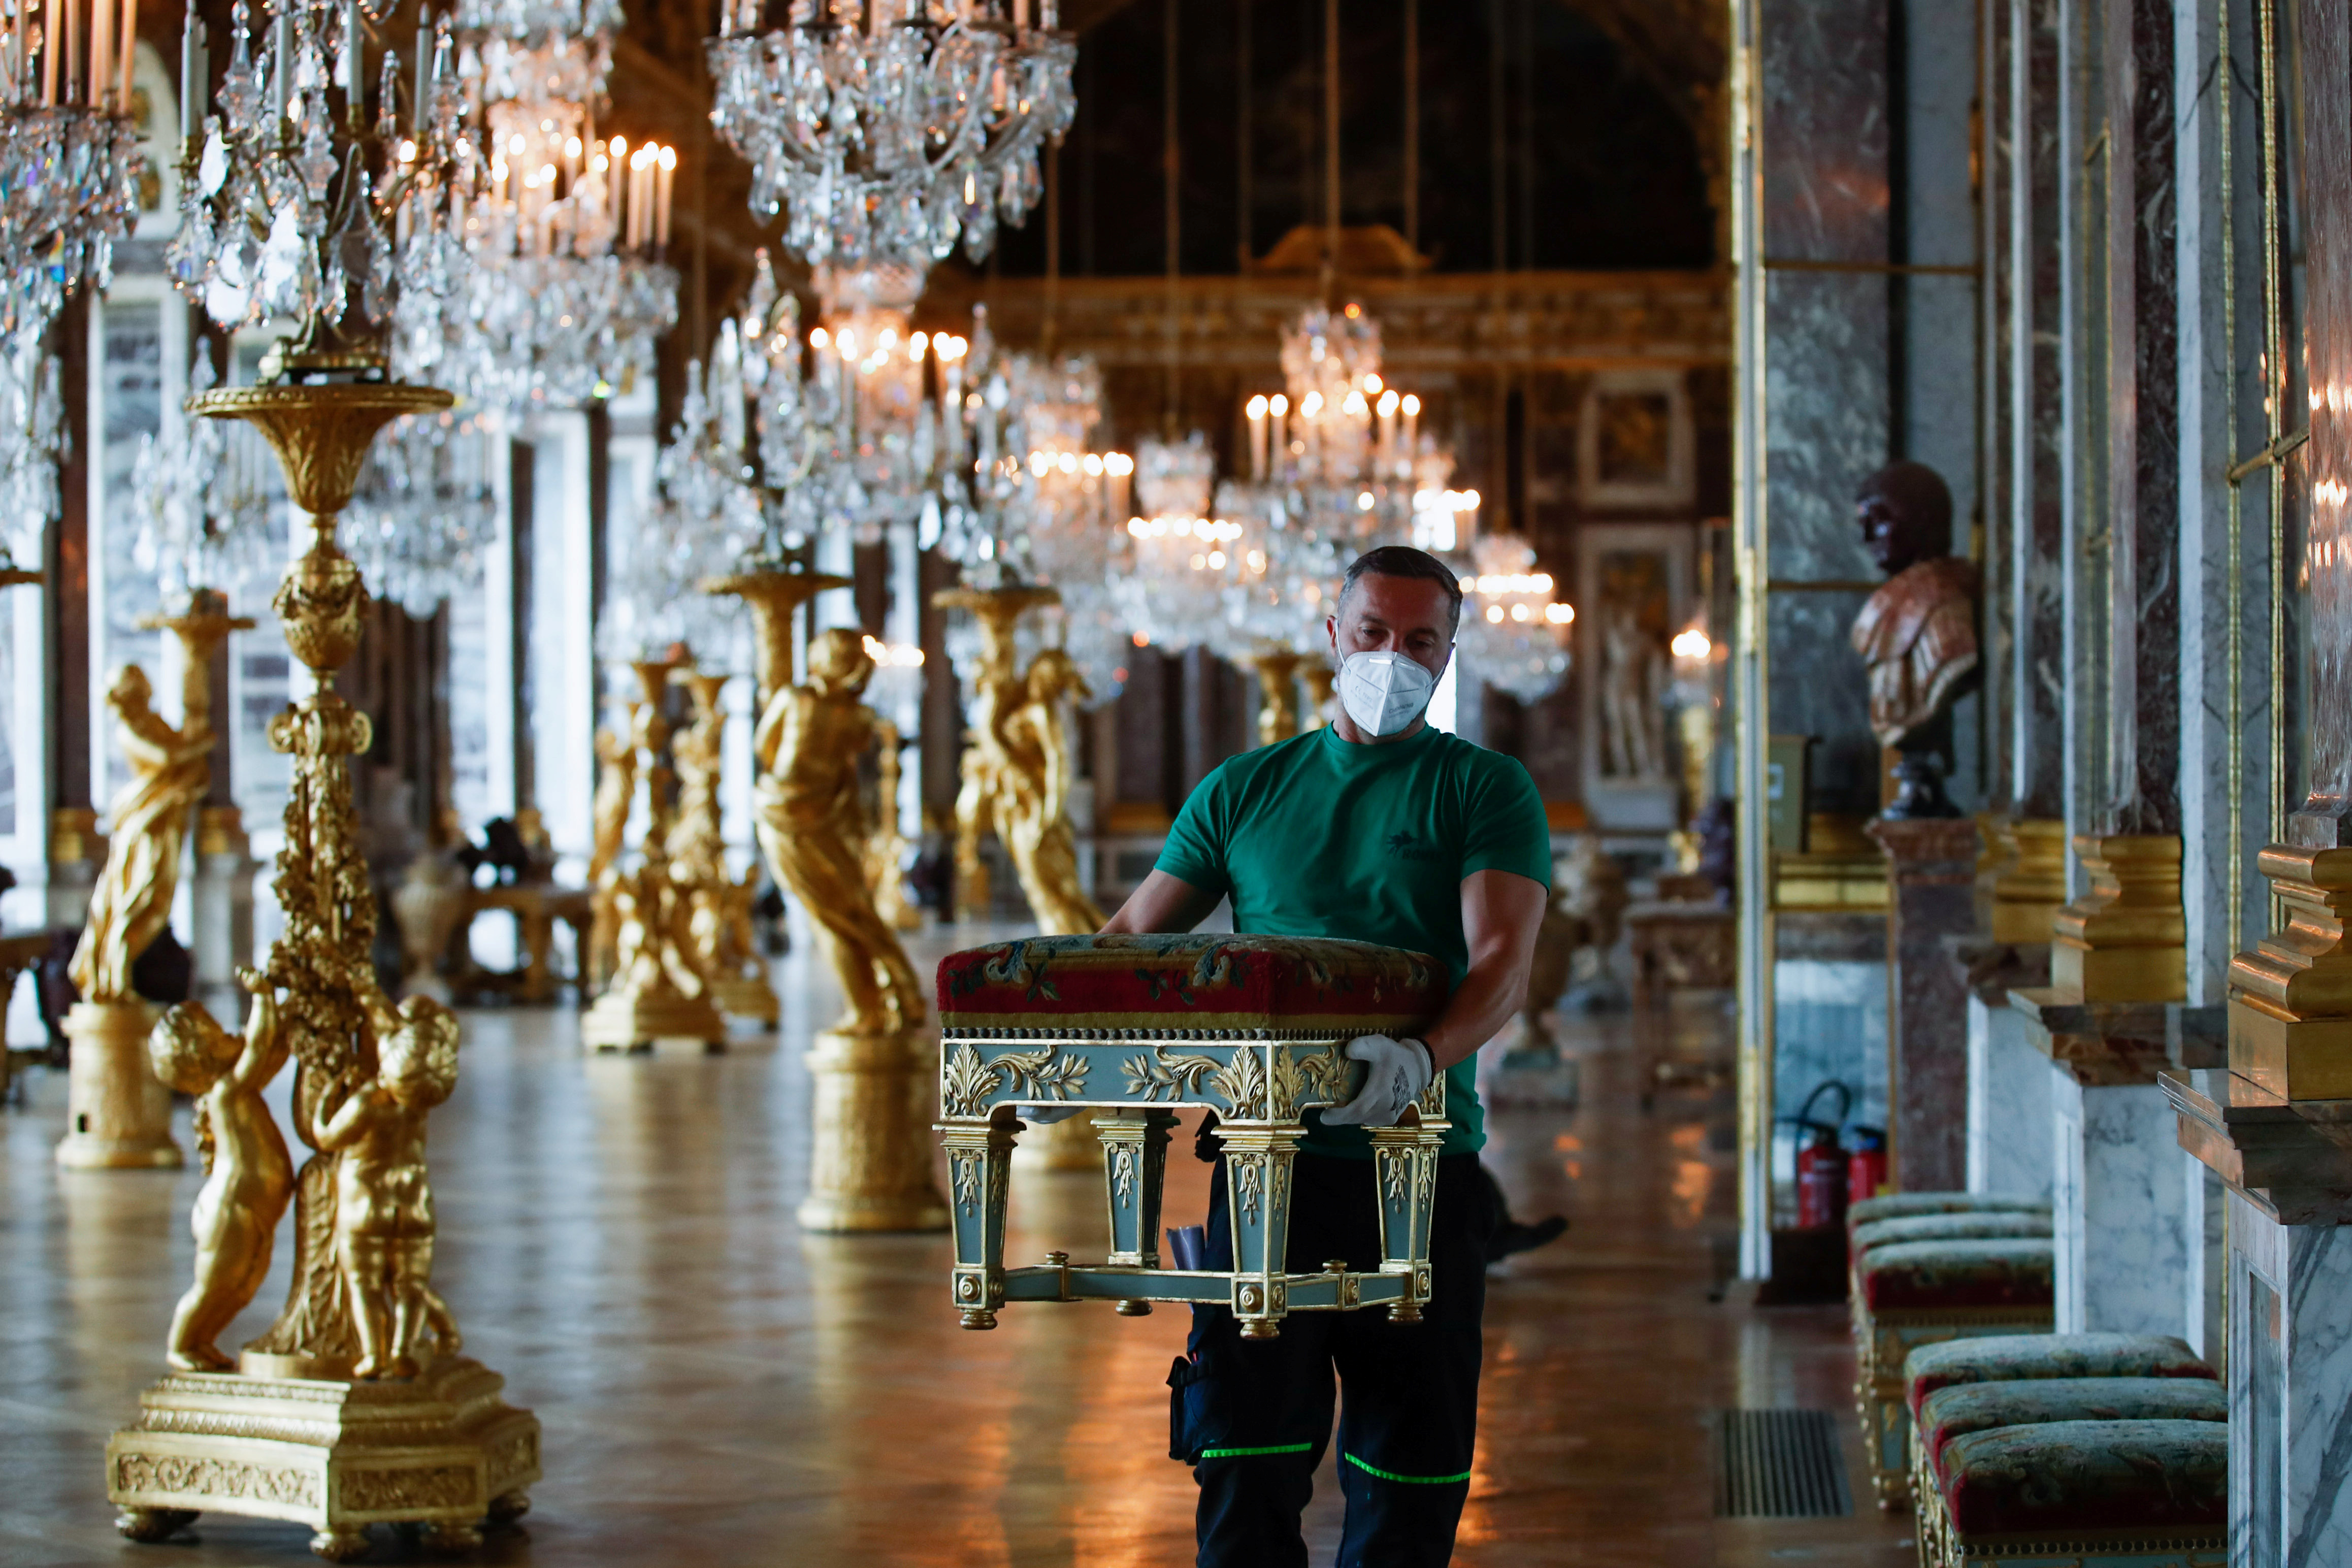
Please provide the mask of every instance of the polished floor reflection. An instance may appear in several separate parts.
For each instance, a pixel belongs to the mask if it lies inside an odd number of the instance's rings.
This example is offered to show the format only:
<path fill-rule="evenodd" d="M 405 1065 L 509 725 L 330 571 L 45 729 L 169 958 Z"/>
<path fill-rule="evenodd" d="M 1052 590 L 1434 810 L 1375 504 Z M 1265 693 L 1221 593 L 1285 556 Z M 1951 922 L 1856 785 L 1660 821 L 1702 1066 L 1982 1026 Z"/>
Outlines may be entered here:
<path fill-rule="evenodd" d="M 788 1011 L 781 1041 L 744 1037 L 723 1057 L 582 1058 L 570 1011 L 471 1013 L 458 1093 L 434 1119 L 433 1156 L 441 1233 L 436 1275 L 477 1353 L 545 1424 L 546 1471 L 525 1531 L 493 1538 L 484 1561 L 557 1564 L 1179 1564 L 1191 1562 L 1190 1474 L 1166 1458 L 1166 1371 L 1185 1328 L 1180 1311 L 1126 1321 L 1102 1306 L 1015 1306 L 994 1333 L 961 1332 L 947 1303 L 945 1238 L 804 1236 L 791 1216 L 804 1183 L 808 1082 L 796 1046 L 834 1007 L 796 959 L 778 966 Z M 1490 1156 L 1521 1215 L 1570 1214 L 1568 1238 L 1516 1262 L 1491 1287 L 1479 1452 L 1455 1563 L 1477 1567 L 1908 1563 L 1907 1520 L 1715 1521 L 1707 1413 L 1730 1405 L 1849 1408 L 1852 1368 L 1837 1309 L 1748 1311 L 1709 1300 L 1733 1203 L 1727 1098 L 1669 1092 L 1646 1117 L 1637 1107 L 1637 1054 L 1622 1018 L 1567 1026 L 1585 1069 L 1580 1110 L 1496 1114 Z M 62 1079 L 37 1074 L 25 1105 L 0 1114 L 0 1564 L 296 1564 L 310 1562 L 299 1527 L 207 1517 L 195 1542 L 141 1548 L 116 1536 L 103 1495 L 101 1446 L 158 1371 L 172 1304 L 187 1279 L 194 1173 L 58 1173 L 49 1160 L 65 1115 Z M 1014 1256 L 1101 1252 L 1098 1183 L 1024 1173 L 1013 1192 Z M 1207 1169 L 1185 1156 L 1171 1163 L 1171 1222 L 1199 1215 Z M 1338 1534 L 1337 1490 L 1327 1475 L 1309 1519 L 1315 1562 L 1328 1563 Z M 264 1328 L 285 1290 L 281 1268 L 224 1344 Z M 1719 1013 L 1691 1009 L 1678 1028 L 1722 1029 Z M 918 960 L 961 943 L 930 932 Z M 380 1531 L 382 1561 L 409 1550 Z"/>

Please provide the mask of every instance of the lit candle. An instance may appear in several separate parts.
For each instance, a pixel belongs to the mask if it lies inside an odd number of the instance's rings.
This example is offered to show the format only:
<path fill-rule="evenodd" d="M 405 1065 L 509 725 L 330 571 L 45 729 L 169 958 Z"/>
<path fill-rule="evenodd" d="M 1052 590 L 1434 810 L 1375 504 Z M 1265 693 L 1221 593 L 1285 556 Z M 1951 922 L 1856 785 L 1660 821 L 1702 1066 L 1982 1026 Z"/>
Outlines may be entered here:
<path fill-rule="evenodd" d="M 658 177 L 656 193 L 655 242 L 657 248 L 666 248 L 669 239 L 673 179 L 677 160 L 676 149 L 666 146 L 661 149 L 658 161 Z"/>
<path fill-rule="evenodd" d="M 137 37 L 137 0 L 122 0 L 118 35 L 119 46 L 117 78 L 117 112 L 127 115 L 131 112 L 134 63 Z"/>
<path fill-rule="evenodd" d="M 1248 419 L 1252 480 L 1261 483 L 1265 479 L 1267 442 L 1267 400 L 1262 394 L 1252 397 L 1246 406 L 1246 415 Z"/>
<path fill-rule="evenodd" d="M 84 102 L 94 110 L 104 111 L 111 96 L 115 65 L 112 35 L 113 0 L 91 0 L 89 21 L 89 49 Z"/>
<path fill-rule="evenodd" d="M 274 16 L 270 37 L 270 101 L 273 117 L 284 118 L 289 104 L 293 67 L 293 25 L 290 10 Z"/>
<path fill-rule="evenodd" d="M 1421 409 L 1421 402 L 1417 395 L 1408 395 L 1402 399 L 1402 409 L 1404 417 L 1403 438 L 1406 458 L 1409 461 L 1418 456 L 1417 438 L 1417 423 Z"/>
<path fill-rule="evenodd" d="M 341 85 L 349 110 L 355 110 L 362 103 L 364 88 L 363 65 L 364 48 L 357 0 L 344 0 L 341 11 L 341 29 L 344 46 Z"/>
<path fill-rule="evenodd" d="M 209 70 L 207 41 L 204 22 L 199 18 L 194 0 L 190 0 L 184 24 L 180 94 L 183 139 L 192 141 L 200 134 L 205 102 L 208 94 Z"/>
<path fill-rule="evenodd" d="M 57 0 L 42 0 L 44 32 L 42 56 L 43 86 L 42 101 L 46 106 L 57 103 L 57 86 L 59 58 L 61 47 L 62 5 Z"/>

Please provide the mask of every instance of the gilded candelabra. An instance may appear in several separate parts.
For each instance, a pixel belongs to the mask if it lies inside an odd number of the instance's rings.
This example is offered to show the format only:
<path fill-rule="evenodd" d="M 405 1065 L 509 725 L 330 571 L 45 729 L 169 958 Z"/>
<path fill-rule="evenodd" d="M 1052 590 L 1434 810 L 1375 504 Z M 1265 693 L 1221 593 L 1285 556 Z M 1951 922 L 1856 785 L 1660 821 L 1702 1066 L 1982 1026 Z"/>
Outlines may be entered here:
<path fill-rule="evenodd" d="M 867 839 L 865 858 L 866 880 L 879 916 L 896 931 L 919 930 L 923 920 L 919 907 L 906 896 L 904 875 L 905 856 L 910 846 L 900 828 L 902 799 L 901 736 L 895 724 L 880 720 L 876 726 L 879 752 L 877 806 L 874 826 Z"/>
<path fill-rule="evenodd" d="M 371 744 L 372 722 L 334 691 L 334 674 L 354 653 L 370 600 L 358 570 L 338 546 L 335 528 L 373 435 L 393 417 L 448 406 L 448 394 L 415 386 L 346 381 L 213 390 L 189 399 L 190 412 L 253 422 L 277 449 L 294 503 L 311 518 L 312 539 L 273 599 L 291 649 L 314 674 L 314 690 L 270 722 L 271 745 L 293 758 L 276 893 L 286 922 L 264 969 L 239 977 L 256 1002 L 247 1036 L 231 1036 L 196 1002 L 172 1008 L 148 1041 L 153 1066 L 167 1081 L 200 1098 L 199 1142 L 209 1173 L 191 1219 L 198 1240 L 197 1278 L 175 1316 L 168 1353 L 175 1368 L 144 1393 L 139 1418 L 108 1443 L 108 1487 L 126 1536 L 157 1542 L 181 1530 L 203 1510 L 302 1521 L 313 1527 L 313 1552 L 338 1562 L 367 1551 L 370 1522 L 421 1523 L 434 1546 L 458 1549 L 479 1541 L 478 1521 L 519 1517 L 538 1471 L 538 1421 L 499 1399 L 502 1379 L 459 1353 L 455 1321 L 430 1283 L 435 1225 L 425 1160 L 425 1118 L 455 1085 L 459 1038 L 456 1016 L 428 998 L 391 1005 L 371 963 L 376 902 L 358 842 L 347 762 Z M 295 1214 L 291 1289 L 277 1322 L 231 1363 L 213 1340 L 260 1285 L 289 1193 Z M 260 1093 L 290 1056 L 295 1131 L 312 1152 L 297 1176 Z"/>
<path fill-rule="evenodd" d="M 602 879 L 612 901 L 615 966 L 612 984 L 582 1019 L 582 1041 L 592 1049 L 638 1049 L 664 1041 L 692 1042 L 715 1049 L 725 1044 L 725 1023 L 711 995 L 710 978 L 702 966 L 693 933 L 695 888 L 688 873 L 672 858 L 671 845 L 677 821 L 669 726 L 663 713 L 663 699 L 671 676 L 685 661 L 673 658 L 632 662 L 644 696 L 635 710 L 632 740 L 647 797 L 647 824 L 637 863 L 633 868 L 609 868 Z"/>
<path fill-rule="evenodd" d="M 762 712 L 753 747 L 762 770 L 756 795 L 759 837 L 775 878 L 800 900 L 835 972 L 846 1005 L 843 1018 L 814 1037 L 808 1060 L 816 1089 L 811 1191 L 798 1211 L 802 1225 L 814 1230 L 860 1231 L 944 1228 L 949 1215 L 932 1181 L 919 1100 L 933 1060 L 920 1044 L 926 1014 L 924 990 L 892 929 L 877 914 L 866 879 L 866 859 L 871 831 L 861 788 L 858 762 L 876 739 L 876 720 L 860 700 L 875 668 L 856 631 L 833 627 L 812 639 L 808 681 L 778 690 Z"/>
<path fill-rule="evenodd" d="M 1068 655 L 1058 649 L 1042 650 L 1024 672 L 1018 666 L 1013 632 L 1022 614 L 1060 599 L 1051 587 L 1013 585 L 942 590 L 933 603 L 973 613 L 982 637 L 957 805 L 955 903 L 959 919 L 985 918 L 990 901 L 989 877 L 978 850 L 981 836 L 992 829 L 1003 843 L 1042 935 L 1078 935 L 1097 931 L 1107 918 L 1086 893 L 1079 879 L 1075 837 L 1066 814 L 1072 773 L 1071 746 L 1062 710 L 1065 699 L 1087 693 Z M 1097 1142 L 1081 1118 L 1045 1128 L 1020 1149 L 1019 1161 L 1052 1170 L 1092 1170 L 1100 1157 Z"/>
<path fill-rule="evenodd" d="M 1299 673 L 1307 688 L 1307 704 L 1304 728 L 1308 730 L 1320 729 L 1328 723 L 1336 684 L 1336 671 L 1320 655 L 1304 658 Z"/>
<path fill-rule="evenodd" d="M 719 694 L 730 677 L 722 673 L 680 670 L 674 679 L 688 688 L 694 706 L 692 721 L 672 743 L 679 785 L 677 818 L 667 845 L 675 873 L 692 886 L 691 934 L 701 970 L 709 977 L 713 1001 L 726 1015 L 754 1019 L 772 1029 L 780 1019 L 780 1005 L 760 958 L 751 917 L 757 892 L 757 867 L 749 868 L 739 880 L 728 869 L 719 792 L 727 717 Z"/>
<path fill-rule="evenodd" d="M 58 1163 L 72 1168 L 177 1167 L 183 1157 L 170 1132 L 171 1095 L 148 1069 L 144 1042 L 156 1011 L 132 990 L 131 965 L 168 926 L 190 822 L 211 781 L 209 759 L 216 737 L 210 720 L 209 661 L 213 651 L 232 630 L 252 627 L 252 619 L 227 616 L 221 596 L 199 588 L 181 615 L 146 617 L 142 626 L 173 631 L 183 647 L 183 719 L 176 729 L 153 710 L 152 683 L 141 667 L 127 664 L 119 671 L 107 697 L 121 726 L 123 751 L 132 774 L 112 803 L 108 853 L 69 970 L 79 997 L 63 1024 L 70 1041 L 68 1131 L 57 1149 Z"/>
<path fill-rule="evenodd" d="M 1299 732 L 1295 689 L 1302 664 L 1307 663 L 1307 657 L 1288 649 L 1266 649 L 1252 655 L 1244 661 L 1256 675 L 1261 691 L 1257 719 L 1258 743 L 1263 748 L 1294 737 Z"/>
<path fill-rule="evenodd" d="M 638 722 L 637 703 L 622 703 L 622 729 L 599 728 L 593 742 L 599 767 L 593 805 L 593 845 L 586 873 L 593 910 L 590 948 L 583 965 L 589 993 L 601 992 L 614 974 L 618 924 L 615 888 L 627 823 L 635 799 L 637 774 L 635 736 Z"/>

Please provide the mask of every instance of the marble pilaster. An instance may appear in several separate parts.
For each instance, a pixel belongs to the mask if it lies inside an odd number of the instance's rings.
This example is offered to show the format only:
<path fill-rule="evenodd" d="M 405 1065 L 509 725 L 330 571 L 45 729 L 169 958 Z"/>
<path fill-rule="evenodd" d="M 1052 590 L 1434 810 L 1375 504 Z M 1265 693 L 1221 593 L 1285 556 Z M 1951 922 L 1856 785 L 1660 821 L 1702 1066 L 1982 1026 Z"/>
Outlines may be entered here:
<path fill-rule="evenodd" d="M 2025 1017 L 2008 1003 L 2007 992 L 2011 987 L 2047 984 L 2048 949 L 2042 947 L 2033 966 L 2019 963 L 2016 950 L 2004 950 L 2009 962 L 1970 982 L 1968 1001 L 1968 1089 L 1966 1189 L 1977 1194 L 2048 1198 L 2052 1190 L 2052 1068 L 2048 1058 L 2028 1040 Z"/>
<path fill-rule="evenodd" d="M 2230 1202 L 2231 1289 L 2231 1561 L 2234 1568 L 2307 1568 L 2352 1562 L 2352 1508 L 2344 1507 L 2352 1468 L 2352 1317 L 2330 1309 L 2352 1299 L 2352 1232 L 2340 1226 L 2283 1226 L 2241 1194 Z"/>
<path fill-rule="evenodd" d="M 2010 412 L 2000 427 L 2008 441 L 2009 566 L 2001 585 L 2010 598 L 2011 653 L 2006 668 L 2010 809 L 2024 818 L 2064 819 L 2064 742 L 2065 624 L 2063 581 L 2065 496 L 2062 285 L 2065 268 L 2060 237 L 2065 204 L 2058 113 L 2062 12 L 2057 0 L 2008 0 L 2011 38 L 2008 56 L 2006 227 L 2010 281 L 2000 334 L 2007 343 L 2006 384 L 1999 392 Z"/>
<path fill-rule="evenodd" d="M 1974 921 L 1974 878 L 1979 839 L 1975 824 L 1966 820 L 1880 820 L 1866 829 L 1886 852 L 1888 879 L 1887 945 L 1890 1173 L 1896 1190 L 1948 1190 L 1961 1187 L 1966 1178 L 1966 1124 L 1952 1110 L 1967 1101 L 1966 983 L 1947 954 L 1946 939 L 1970 931 Z"/>

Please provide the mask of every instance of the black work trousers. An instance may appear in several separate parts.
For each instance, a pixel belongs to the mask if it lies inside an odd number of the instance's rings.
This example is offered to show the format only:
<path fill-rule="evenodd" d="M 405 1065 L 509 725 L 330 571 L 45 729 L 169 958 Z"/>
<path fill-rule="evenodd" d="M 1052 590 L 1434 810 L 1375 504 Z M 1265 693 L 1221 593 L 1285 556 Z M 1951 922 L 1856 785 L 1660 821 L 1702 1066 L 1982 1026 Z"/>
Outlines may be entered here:
<path fill-rule="evenodd" d="M 1275 1340 L 1244 1340 L 1229 1308 L 1196 1305 L 1186 1355 L 1171 1369 L 1171 1457 L 1192 1462 L 1200 1489 L 1197 1526 L 1199 1568 L 1303 1568 L 1307 1561 L 1299 1521 L 1333 1425 L 1335 1371 L 1340 1403 L 1339 1472 L 1347 1508 L 1339 1568 L 1440 1568 L 1449 1562 L 1471 1468 L 1480 1365 L 1486 1241 L 1495 1220 L 1475 1154 L 1439 1159 L 1432 1239 L 1433 1296 L 1419 1324 L 1391 1324 L 1384 1309 L 1290 1313 Z M 1376 1270 L 1381 1260 L 1372 1162 L 1299 1154 L 1295 1161 L 1286 1267 L 1294 1273 L 1319 1271 L 1327 1260 L 1344 1258 L 1351 1270 Z M 1207 1226 L 1207 1268 L 1233 1267 L 1223 1160 L 1218 1163 Z"/>

